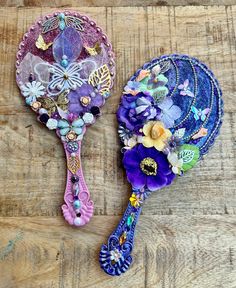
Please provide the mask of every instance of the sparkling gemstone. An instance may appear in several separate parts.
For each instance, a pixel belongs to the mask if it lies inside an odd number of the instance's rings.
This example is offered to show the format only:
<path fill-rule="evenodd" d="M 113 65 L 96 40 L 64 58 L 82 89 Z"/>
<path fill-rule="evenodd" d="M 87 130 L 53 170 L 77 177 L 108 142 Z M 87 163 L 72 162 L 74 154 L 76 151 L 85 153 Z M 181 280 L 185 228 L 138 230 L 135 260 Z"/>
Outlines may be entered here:
<path fill-rule="evenodd" d="M 72 183 L 75 183 L 79 181 L 79 177 L 76 175 L 72 175 L 71 180 Z"/>
<path fill-rule="evenodd" d="M 125 243 L 127 237 L 126 232 L 124 232 L 119 239 L 119 244 L 121 245 Z"/>
<path fill-rule="evenodd" d="M 78 151 L 78 143 L 74 141 L 70 141 L 72 142 L 68 142 L 66 148 L 68 152 L 72 153 Z"/>
<path fill-rule="evenodd" d="M 128 226 L 132 226 L 131 225 L 133 221 L 133 217 L 131 215 L 127 218 L 127 222 L 126 222 Z"/>

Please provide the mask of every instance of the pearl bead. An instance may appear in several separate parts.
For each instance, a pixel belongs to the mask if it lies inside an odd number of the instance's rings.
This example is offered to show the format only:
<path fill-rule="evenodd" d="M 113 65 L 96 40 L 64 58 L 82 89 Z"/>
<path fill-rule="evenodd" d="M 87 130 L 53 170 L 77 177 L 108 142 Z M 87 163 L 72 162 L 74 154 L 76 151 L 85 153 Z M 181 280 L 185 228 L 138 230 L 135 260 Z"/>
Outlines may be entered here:
<path fill-rule="evenodd" d="M 79 226 L 81 223 L 81 219 L 78 217 L 77 216 L 74 220 L 74 225 Z"/>

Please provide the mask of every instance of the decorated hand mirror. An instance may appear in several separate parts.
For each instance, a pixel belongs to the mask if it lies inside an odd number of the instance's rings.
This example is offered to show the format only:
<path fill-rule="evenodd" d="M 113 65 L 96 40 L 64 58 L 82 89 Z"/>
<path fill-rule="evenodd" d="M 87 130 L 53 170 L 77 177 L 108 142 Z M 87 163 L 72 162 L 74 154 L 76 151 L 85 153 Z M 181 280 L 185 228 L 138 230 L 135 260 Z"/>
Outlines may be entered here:
<path fill-rule="evenodd" d="M 109 41 L 100 28 L 86 16 L 82 16 L 76 12 L 69 11 L 55 13 L 42 18 L 34 24 L 24 36 L 17 53 L 16 78 L 18 85 L 27 105 L 36 112 L 38 120 L 44 124 L 51 130 L 55 130 L 63 145 L 67 160 L 67 180 L 64 198 L 65 203 L 62 207 L 63 214 L 67 222 L 72 225 L 81 226 L 89 221 L 93 213 L 93 203 L 90 199 L 90 195 L 83 176 L 80 157 L 82 140 L 88 126 L 94 123 L 100 114 L 100 110 L 109 96 L 113 82 L 115 70 L 113 55 Z"/>
<path fill-rule="evenodd" d="M 208 151 L 214 142 L 222 122 L 223 111 L 222 94 L 218 83 L 213 74 L 204 64 L 193 58 L 183 55 L 170 55 L 160 57 L 146 64 L 133 75 L 126 85 L 117 114 L 119 125 L 119 136 L 124 146 L 122 150 L 123 154 L 123 165 L 126 171 L 127 178 L 132 187 L 132 193 L 126 210 L 123 217 L 117 227 L 110 236 L 106 245 L 102 245 L 100 253 L 100 265 L 105 272 L 111 275 L 119 275 L 128 269 L 132 261 L 131 255 L 134 245 L 134 237 L 135 229 L 144 201 L 152 192 L 171 184 L 174 179 L 185 174 L 190 169 L 196 165 Z"/>

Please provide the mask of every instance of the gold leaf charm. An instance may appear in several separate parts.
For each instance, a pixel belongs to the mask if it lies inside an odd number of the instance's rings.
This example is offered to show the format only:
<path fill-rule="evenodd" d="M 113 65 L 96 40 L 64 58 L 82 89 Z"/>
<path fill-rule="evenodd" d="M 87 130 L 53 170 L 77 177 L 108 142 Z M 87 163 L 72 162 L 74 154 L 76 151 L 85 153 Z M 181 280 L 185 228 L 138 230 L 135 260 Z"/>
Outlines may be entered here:
<path fill-rule="evenodd" d="M 45 51 L 54 43 L 51 42 L 47 44 L 45 42 L 42 36 L 43 35 L 39 35 L 37 40 L 36 40 L 35 44 L 37 48 L 42 50 Z"/>
<path fill-rule="evenodd" d="M 96 42 L 95 46 L 93 47 L 89 47 L 85 46 L 85 49 L 88 54 L 92 56 L 95 56 L 101 53 L 101 48 L 99 44 L 99 42 Z"/>
<path fill-rule="evenodd" d="M 111 77 L 109 69 L 107 65 L 105 64 L 99 68 L 91 73 L 89 76 L 89 81 L 88 79 L 89 84 L 90 84 L 95 87 L 98 86 L 99 86 L 99 91 L 101 94 L 108 93 L 110 92 L 111 82 Z"/>
<path fill-rule="evenodd" d="M 74 174 L 76 174 L 77 171 L 80 167 L 80 162 L 79 157 L 76 157 L 78 156 L 73 157 L 72 156 L 68 158 L 67 161 L 67 166 L 70 171 Z"/>

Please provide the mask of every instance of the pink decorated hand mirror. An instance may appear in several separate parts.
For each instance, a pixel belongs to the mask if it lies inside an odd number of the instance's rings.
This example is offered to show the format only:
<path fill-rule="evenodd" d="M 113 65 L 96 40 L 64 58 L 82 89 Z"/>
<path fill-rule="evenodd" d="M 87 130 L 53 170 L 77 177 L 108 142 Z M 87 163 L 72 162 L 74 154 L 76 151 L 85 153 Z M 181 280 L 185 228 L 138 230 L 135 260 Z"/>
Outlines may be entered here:
<path fill-rule="evenodd" d="M 67 180 L 62 209 L 64 217 L 69 224 L 77 226 L 85 225 L 90 219 L 93 213 L 93 204 L 83 176 L 80 154 L 82 140 L 88 127 L 95 122 L 100 113 L 100 109 L 110 94 L 115 72 L 114 56 L 109 41 L 100 28 L 86 16 L 81 16 L 78 12 L 67 11 L 47 15 L 35 23 L 24 36 L 17 53 L 16 72 L 16 80 L 27 105 L 36 112 L 38 120 L 51 130 L 55 130 L 63 145 L 67 160 Z"/>

